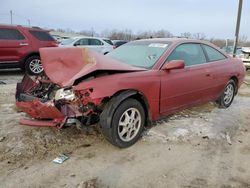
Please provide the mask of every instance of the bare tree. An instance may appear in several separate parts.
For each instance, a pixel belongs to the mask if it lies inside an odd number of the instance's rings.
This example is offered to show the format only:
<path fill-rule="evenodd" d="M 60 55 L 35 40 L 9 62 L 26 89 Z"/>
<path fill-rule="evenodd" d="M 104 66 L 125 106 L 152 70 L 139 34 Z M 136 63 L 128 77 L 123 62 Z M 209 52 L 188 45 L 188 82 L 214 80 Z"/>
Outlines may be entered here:
<path fill-rule="evenodd" d="M 225 46 L 226 46 L 226 40 L 222 39 L 216 39 L 212 38 L 211 37 L 210 42 L 221 48 Z"/>
<path fill-rule="evenodd" d="M 154 37 L 159 38 L 169 38 L 173 36 L 172 33 L 169 32 L 169 31 L 161 29 L 162 30 L 155 31 L 153 35 Z"/>
<path fill-rule="evenodd" d="M 124 30 L 120 30 L 114 29 L 112 30 L 108 29 L 104 30 L 101 32 L 95 32 L 93 28 L 92 28 L 88 30 L 82 30 L 79 32 L 75 32 L 74 30 L 67 28 L 68 29 L 57 28 L 56 31 L 68 33 L 72 33 L 79 34 L 87 36 L 99 36 L 109 38 L 113 40 L 128 40 L 128 41 L 137 39 L 154 38 L 164 38 L 173 37 L 173 34 L 167 30 L 163 29 L 158 30 L 154 31 L 150 30 L 143 30 L 136 33 L 136 34 L 132 32 L 133 31 L 128 29 Z M 227 45 L 228 43 L 228 46 L 233 46 L 234 40 L 232 39 L 215 38 L 207 39 L 205 34 L 200 32 L 195 33 L 187 32 L 183 32 L 182 34 L 181 32 L 181 37 L 198 39 L 207 40 L 211 42 L 221 48 Z M 239 46 L 246 47 L 250 47 L 250 41 L 248 41 L 248 39 L 246 35 L 241 35 L 239 38 Z"/>
<path fill-rule="evenodd" d="M 197 32 L 199 33 L 194 33 L 192 36 L 192 38 L 202 40 L 206 39 L 206 35 L 203 33 Z"/>
<path fill-rule="evenodd" d="M 247 45 L 246 42 L 247 44 L 247 36 L 245 35 L 241 35 L 240 37 L 239 35 L 238 45 L 243 47 Z"/>
<path fill-rule="evenodd" d="M 147 38 L 168 38 L 173 37 L 173 34 L 167 30 L 161 29 L 162 30 L 154 31 L 150 31 L 152 30 L 146 31 L 138 32 L 136 36 L 136 38 L 142 38 L 140 39 Z"/>
<path fill-rule="evenodd" d="M 189 32 L 183 32 L 185 33 L 181 33 L 181 37 L 188 38 L 192 38 L 192 34 Z"/>

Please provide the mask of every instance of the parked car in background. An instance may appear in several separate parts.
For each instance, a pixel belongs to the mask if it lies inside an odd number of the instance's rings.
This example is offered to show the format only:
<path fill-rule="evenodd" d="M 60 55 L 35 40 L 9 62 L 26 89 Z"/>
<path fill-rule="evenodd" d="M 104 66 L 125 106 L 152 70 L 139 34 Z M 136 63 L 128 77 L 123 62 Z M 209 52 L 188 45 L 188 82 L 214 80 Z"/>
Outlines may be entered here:
<path fill-rule="evenodd" d="M 151 39 L 135 41 L 123 45 L 104 56 L 90 50 L 75 48 L 56 48 L 52 49 L 46 48 L 40 49 L 41 57 L 45 72 L 48 77 L 44 77 L 33 80 L 27 76 L 17 85 L 16 102 L 17 107 L 35 119 L 30 120 L 24 119 L 19 123 L 37 126 L 50 126 L 61 127 L 66 124 L 84 127 L 98 123 L 103 134 L 108 141 L 114 145 L 122 148 L 131 146 L 139 139 L 145 126 L 156 120 L 180 110 L 202 103 L 215 100 L 221 108 L 226 108 L 230 106 L 239 88 L 243 82 L 245 74 L 245 69 L 240 59 L 231 57 L 209 42 L 186 39 L 171 39 Z"/>
<path fill-rule="evenodd" d="M 222 47 L 222 51 L 223 49 L 228 55 L 233 56 L 233 52 L 234 48 L 233 46 L 224 46 L 226 47 Z M 240 55 L 242 52 L 241 51 L 241 47 L 237 47 L 236 52 L 236 56 Z"/>
<path fill-rule="evenodd" d="M 37 27 L 26 27 L 18 25 L 19 26 L 9 25 L 0 25 L 0 68 L 20 68 L 24 69 L 27 73 L 35 75 L 39 74 L 44 70 L 40 61 L 39 49 L 43 47 L 54 47 L 58 46 L 54 38 L 50 35 L 48 31 Z"/>
<path fill-rule="evenodd" d="M 237 56 L 243 61 L 243 63 L 248 71 L 249 68 L 250 70 L 250 47 L 242 47 L 241 50 L 241 54 Z"/>
<path fill-rule="evenodd" d="M 113 44 L 111 40 L 105 38 L 89 37 L 75 37 L 73 38 L 68 39 L 61 41 L 62 42 L 58 45 L 61 47 L 73 47 L 88 48 L 93 50 L 97 52 L 105 55 L 106 54 L 113 50 Z"/>
<path fill-rule="evenodd" d="M 117 48 L 122 45 L 127 43 L 129 41 L 121 40 L 112 40 L 113 44 L 113 47 L 114 49 Z"/>

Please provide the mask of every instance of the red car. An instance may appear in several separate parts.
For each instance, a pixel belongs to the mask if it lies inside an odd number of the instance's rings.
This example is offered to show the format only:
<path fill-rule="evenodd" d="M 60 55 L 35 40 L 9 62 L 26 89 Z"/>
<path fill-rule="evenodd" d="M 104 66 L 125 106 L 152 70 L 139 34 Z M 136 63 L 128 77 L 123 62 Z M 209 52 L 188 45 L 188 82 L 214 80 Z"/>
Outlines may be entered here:
<path fill-rule="evenodd" d="M 35 80 L 25 76 L 22 82 L 17 84 L 16 104 L 20 109 L 31 116 L 33 120 L 26 119 L 20 120 L 21 124 L 41 126 L 55 126 L 60 127 L 67 125 L 89 126 L 98 122 L 105 138 L 114 145 L 122 148 L 130 146 L 136 142 L 140 137 L 144 127 L 149 125 L 151 121 L 155 121 L 162 117 L 191 106 L 210 101 L 216 101 L 223 109 L 230 106 L 244 78 L 245 70 L 242 62 L 229 56 L 215 46 L 207 42 L 197 40 L 179 39 L 151 39 L 134 41 L 123 45 L 105 56 L 98 54 L 87 49 L 67 48 L 46 48 L 39 50 L 46 75 Z"/>
<path fill-rule="evenodd" d="M 44 70 L 40 61 L 39 48 L 46 47 L 57 47 L 57 42 L 49 35 L 48 31 L 35 27 L 29 27 L 9 25 L 0 25 L 0 68 L 20 68 L 25 69 L 27 73 L 32 74 L 39 74 Z"/>

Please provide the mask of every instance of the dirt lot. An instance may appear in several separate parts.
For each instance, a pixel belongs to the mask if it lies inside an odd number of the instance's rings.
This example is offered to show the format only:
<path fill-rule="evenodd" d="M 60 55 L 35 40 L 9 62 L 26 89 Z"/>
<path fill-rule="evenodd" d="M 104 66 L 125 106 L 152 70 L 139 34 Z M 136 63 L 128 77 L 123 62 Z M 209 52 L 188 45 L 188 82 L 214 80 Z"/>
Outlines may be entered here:
<path fill-rule="evenodd" d="M 22 78 L 22 73 L 18 71 L 0 71 L 0 80 L 7 84 L 0 84 L 0 187 L 122 187 L 183 187 L 187 188 L 210 187 L 230 188 L 235 187 L 250 187 L 250 85 L 244 84 L 241 88 L 231 107 L 227 109 L 219 109 L 215 104 L 210 103 L 183 111 L 158 122 L 149 130 L 145 131 L 143 138 L 135 145 L 127 149 L 118 149 L 107 143 L 101 135 L 96 131 L 89 135 L 85 134 L 73 127 L 60 130 L 53 128 L 39 128 L 19 125 L 18 122 L 21 117 L 25 117 L 24 113 L 16 111 L 14 102 L 15 84 Z M 62 164 L 55 164 L 51 161 L 60 153 L 67 154 L 70 158 Z M 250 72 L 245 80 L 250 83 Z"/>

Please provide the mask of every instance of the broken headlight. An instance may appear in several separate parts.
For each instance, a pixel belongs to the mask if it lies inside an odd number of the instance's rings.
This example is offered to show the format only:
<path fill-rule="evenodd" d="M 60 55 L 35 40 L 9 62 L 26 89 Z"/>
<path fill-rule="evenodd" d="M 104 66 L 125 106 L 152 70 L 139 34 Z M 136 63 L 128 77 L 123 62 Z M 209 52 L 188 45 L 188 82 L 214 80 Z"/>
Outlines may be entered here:
<path fill-rule="evenodd" d="M 76 97 L 72 89 L 70 88 L 64 89 L 66 88 L 62 88 L 62 89 L 57 90 L 55 96 L 55 100 L 63 100 L 61 99 L 65 100 L 69 100 L 71 101 L 75 99 Z"/>

